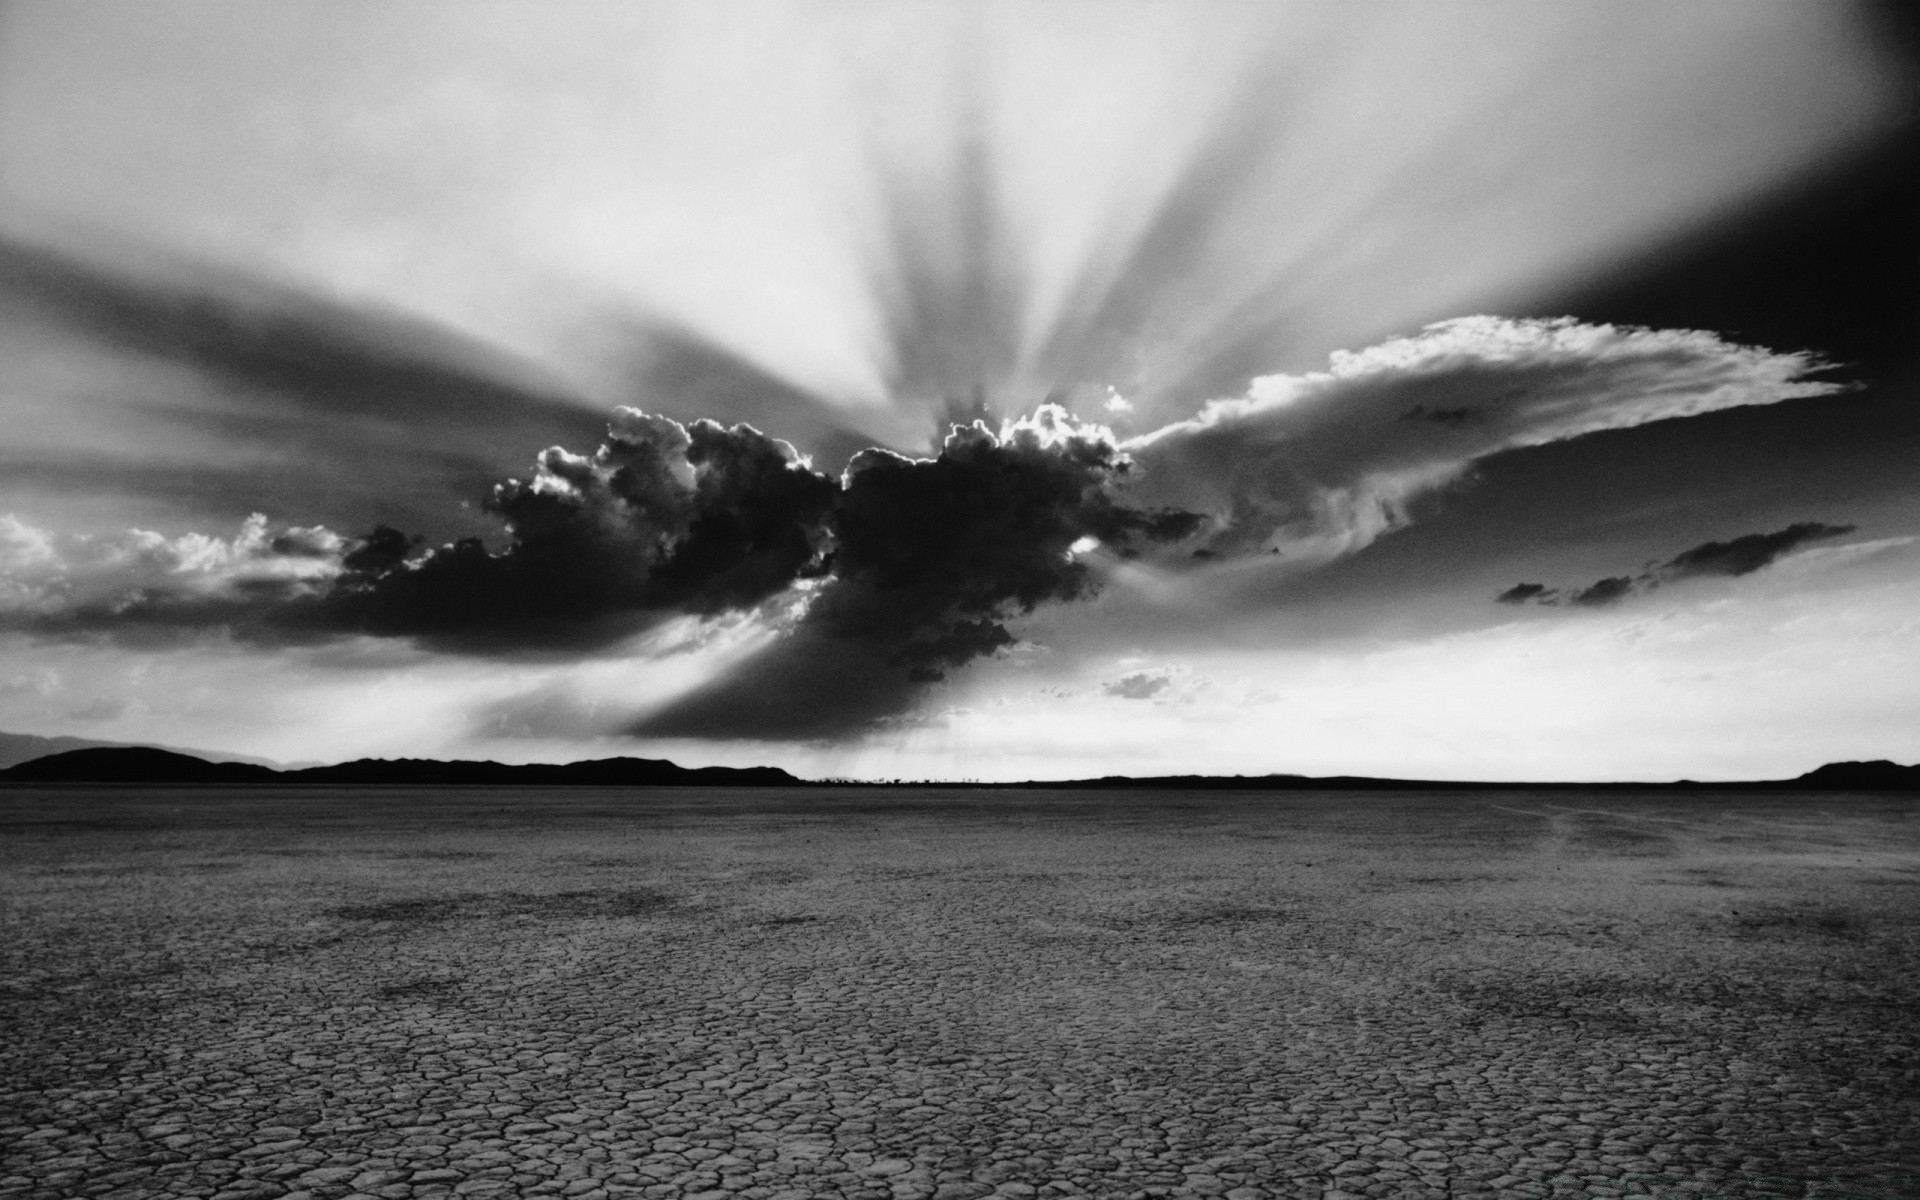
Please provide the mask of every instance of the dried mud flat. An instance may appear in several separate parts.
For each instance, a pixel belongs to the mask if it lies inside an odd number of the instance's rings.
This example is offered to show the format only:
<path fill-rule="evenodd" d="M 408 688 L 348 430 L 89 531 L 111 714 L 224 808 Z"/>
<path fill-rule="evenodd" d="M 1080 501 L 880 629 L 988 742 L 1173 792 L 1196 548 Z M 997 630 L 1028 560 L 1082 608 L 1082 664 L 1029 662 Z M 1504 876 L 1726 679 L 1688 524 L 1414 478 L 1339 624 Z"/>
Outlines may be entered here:
<path fill-rule="evenodd" d="M 840 1196 L 882 1198 L 1009 1196 L 1903 1196 L 1920 1192 L 1920 801 L 1892 796 L 1164 793 L 1 789 L 0 1197 Z"/>

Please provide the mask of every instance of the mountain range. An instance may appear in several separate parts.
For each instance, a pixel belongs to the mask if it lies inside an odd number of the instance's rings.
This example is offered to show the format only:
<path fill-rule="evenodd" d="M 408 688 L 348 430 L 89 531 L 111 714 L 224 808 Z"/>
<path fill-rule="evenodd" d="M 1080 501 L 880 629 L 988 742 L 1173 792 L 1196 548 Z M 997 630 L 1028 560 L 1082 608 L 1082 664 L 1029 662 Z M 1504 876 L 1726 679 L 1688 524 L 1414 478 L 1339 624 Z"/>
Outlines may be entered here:
<path fill-rule="evenodd" d="M 249 762 L 213 762 L 195 756 L 157 748 L 96 746 L 56 753 L 0 770 L 0 782 L 56 782 L 176 784 L 438 785 L 599 786 L 800 786 L 805 782 L 778 768 L 685 768 L 664 760 L 617 758 L 562 764 L 522 764 L 414 759 L 379 760 L 367 759 L 330 765 L 280 770 Z"/>
<path fill-rule="evenodd" d="M 669 761 L 621 757 L 561 764 L 505 764 L 489 761 L 392 760 L 366 759 L 314 767 L 276 769 L 257 762 L 217 761 L 155 747 L 90 745 L 56 752 L 0 770 L 0 783 L 59 783 L 307 785 L 718 786 L 749 787 L 878 786 L 852 782 L 802 780 L 779 768 L 682 767 Z M 1010 783 L 897 783 L 886 786 L 1191 790 L 1381 790 L 1440 789 L 1511 790 L 1544 788 L 1700 790 L 1751 789 L 1814 790 L 1920 790 L 1920 767 L 1881 761 L 1830 763 L 1792 779 L 1738 782 L 1600 783 L 1532 783 L 1386 779 L 1354 776 L 1312 777 L 1295 775 L 1126 777 Z"/>
<path fill-rule="evenodd" d="M 0 770 L 57 753 L 82 749 L 127 747 L 128 743 L 90 739 L 71 736 L 46 736 L 0 732 Z M 162 745 L 138 744 L 147 748 L 165 750 L 214 762 L 232 762 L 249 763 L 279 769 L 286 765 L 275 760 L 231 753 Z"/>

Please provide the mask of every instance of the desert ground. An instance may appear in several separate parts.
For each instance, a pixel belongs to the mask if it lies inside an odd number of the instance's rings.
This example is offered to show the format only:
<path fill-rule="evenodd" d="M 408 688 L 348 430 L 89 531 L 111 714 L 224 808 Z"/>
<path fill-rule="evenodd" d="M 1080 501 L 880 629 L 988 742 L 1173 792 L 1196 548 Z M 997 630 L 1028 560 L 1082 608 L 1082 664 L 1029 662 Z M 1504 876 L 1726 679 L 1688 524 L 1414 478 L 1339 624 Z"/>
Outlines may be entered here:
<path fill-rule="evenodd" d="M 1131 793 L 863 790 L 154 789 L 0 788 L 0 1197 L 872 1197 L 973 1197 L 1914 1196 L 1920 1182 L 1920 796 L 1732 793 Z"/>

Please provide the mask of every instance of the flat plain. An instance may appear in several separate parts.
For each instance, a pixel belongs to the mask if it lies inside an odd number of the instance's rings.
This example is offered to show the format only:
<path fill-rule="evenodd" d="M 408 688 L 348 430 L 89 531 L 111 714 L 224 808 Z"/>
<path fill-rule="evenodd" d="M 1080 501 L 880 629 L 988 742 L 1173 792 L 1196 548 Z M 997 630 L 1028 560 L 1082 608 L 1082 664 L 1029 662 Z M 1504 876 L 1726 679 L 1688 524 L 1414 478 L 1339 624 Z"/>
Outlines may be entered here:
<path fill-rule="evenodd" d="M 1920 1196 L 1920 796 L 1646 792 L 1200 793 L 938 790 L 160 789 L 14 786 L 0 791 L 0 1197 L 690 1196 L 926 1198 L 979 1197 Z"/>

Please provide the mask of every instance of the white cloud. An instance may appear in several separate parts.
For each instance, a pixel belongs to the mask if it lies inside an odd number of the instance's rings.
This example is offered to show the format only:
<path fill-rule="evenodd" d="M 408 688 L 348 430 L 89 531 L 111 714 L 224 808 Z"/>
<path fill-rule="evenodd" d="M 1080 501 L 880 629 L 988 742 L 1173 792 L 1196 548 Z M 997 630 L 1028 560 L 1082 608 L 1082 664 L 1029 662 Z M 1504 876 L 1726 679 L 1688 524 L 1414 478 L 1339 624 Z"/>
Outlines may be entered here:
<path fill-rule="evenodd" d="M 1843 386 L 1807 377 L 1825 365 L 1813 356 L 1735 345 L 1710 332 L 1590 325 L 1573 321 L 1472 316 L 1436 323 L 1417 334 L 1354 352 L 1336 352 L 1326 371 L 1256 378 L 1245 397 L 1212 401 L 1197 416 L 1123 443 L 1142 469 L 1134 490 L 1141 500 L 1209 513 L 1216 523 L 1205 548 L 1217 556 L 1274 550 L 1289 558 L 1321 559 L 1354 550 L 1407 522 L 1410 501 L 1462 477 L 1474 461 L 1498 452 L 1727 408 L 1832 394 Z"/>
<path fill-rule="evenodd" d="M 0 617 L 53 616 L 79 609 L 113 609 L 153 596 L 201 599 L 233 598 L 269 588 L 289 595 L 322 584 L 339 574 L 345 539 L 321 527 L 289 527 L 274 531 L 263 514 L 251 515 L 232 538 L 223 538 L 195 532 L 175 537 L 138 529 L 110 536 L 57 533 L 34 527 L 9 514 L 0 516 Z"/>

